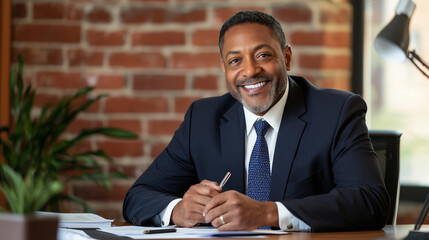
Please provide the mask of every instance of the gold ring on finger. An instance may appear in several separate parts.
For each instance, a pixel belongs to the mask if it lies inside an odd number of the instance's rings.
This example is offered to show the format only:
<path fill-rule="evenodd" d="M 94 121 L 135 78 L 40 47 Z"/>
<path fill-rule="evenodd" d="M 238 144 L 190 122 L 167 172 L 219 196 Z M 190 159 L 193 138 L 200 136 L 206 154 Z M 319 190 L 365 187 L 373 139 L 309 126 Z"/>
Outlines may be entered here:
<path fill-rule="evenodd" d="M 221 216 L 219 217 L 223 225 L 227 223 L 224 221 L 223 215 L 219 215 Z"/>

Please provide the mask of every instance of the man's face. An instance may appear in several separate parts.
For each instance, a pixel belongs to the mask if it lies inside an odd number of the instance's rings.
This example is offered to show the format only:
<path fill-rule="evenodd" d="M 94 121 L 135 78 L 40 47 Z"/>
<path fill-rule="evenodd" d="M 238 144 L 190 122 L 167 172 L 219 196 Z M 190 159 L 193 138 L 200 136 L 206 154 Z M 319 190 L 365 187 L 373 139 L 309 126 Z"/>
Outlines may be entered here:
<path fill-rule="evenodd" d="M 286 88 L 287 80 L 287 75 L 286 71 L 290 70 L 291 51 L 289 46 L 283 51 L 277 39 L 273 36 L 269 27 L 255 23 L 244 23 L 232 27 L 227 30 L 224 36 L 224 44 L 222 50 L 222 62 L 221 66 L 225 74 L 227 87 L 232 96 L 242 103 L 247 109 L 256 114 L 262 116 L 276 103 L 280 100 Z"/>

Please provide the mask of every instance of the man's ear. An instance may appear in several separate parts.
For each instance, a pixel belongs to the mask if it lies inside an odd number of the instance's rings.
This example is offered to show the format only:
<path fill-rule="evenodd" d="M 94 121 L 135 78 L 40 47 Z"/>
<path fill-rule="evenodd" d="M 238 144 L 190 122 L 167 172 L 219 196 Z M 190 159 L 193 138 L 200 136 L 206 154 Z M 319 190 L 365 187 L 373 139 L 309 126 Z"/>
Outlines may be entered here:
<path fill-rule="evenodd" d="M 220 64 L 223 72 L 225 73 L 225 68 L 224 63 L 222 59 L 222 56 L 220 59 Z"/>
<path fill-rule="evenodd" d="M 287 45 L 286 49 L 284 51 L 285 63 L 287 72 L 288 71 L 290 71 L 291 67 L 292 51 L 289 45 Z"/>

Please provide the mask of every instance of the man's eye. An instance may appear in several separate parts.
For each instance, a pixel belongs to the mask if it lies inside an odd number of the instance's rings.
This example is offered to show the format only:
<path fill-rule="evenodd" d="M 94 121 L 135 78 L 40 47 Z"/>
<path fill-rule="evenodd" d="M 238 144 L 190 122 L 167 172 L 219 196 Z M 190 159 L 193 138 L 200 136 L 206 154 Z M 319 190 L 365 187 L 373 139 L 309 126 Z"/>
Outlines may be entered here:
<path fill-rule="evenodd" d="M 271 55 L 266 53 L 262 53 L 258 55 L 257 58 L 265 58 L 271 56 Z"/>
<path fill-rule="evenodd" d="M 229 65 L 236 65 L 239 61 L 239 59 L 233 59 L 229 61 Z"/>

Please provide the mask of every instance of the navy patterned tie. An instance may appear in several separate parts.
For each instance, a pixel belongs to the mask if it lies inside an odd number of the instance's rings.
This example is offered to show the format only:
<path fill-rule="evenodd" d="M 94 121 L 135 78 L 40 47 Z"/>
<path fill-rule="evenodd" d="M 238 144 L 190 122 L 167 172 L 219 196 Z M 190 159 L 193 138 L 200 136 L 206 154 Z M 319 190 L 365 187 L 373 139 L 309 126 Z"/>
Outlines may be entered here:
<path fill-rule="evenodd" d="M 253 199 L 260 201 L 269 201 L 270 186 L 270 182 L 271 178 L 270 173 L 270 165 L 269 154 L 267 144 L 265 139 L 265 135 L 268 130 L 271 126 L 264 120 L 262 121 L 257 121 L 253 124 L 257 134 L 257 138 L 253 149 L 251 154 L 248 173 L 248 178 L 247 195 Z M 270 227 L 264 226 L 259 229 L 267 229 Z"/>

